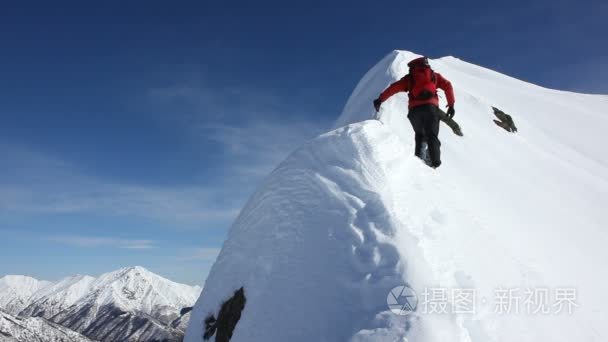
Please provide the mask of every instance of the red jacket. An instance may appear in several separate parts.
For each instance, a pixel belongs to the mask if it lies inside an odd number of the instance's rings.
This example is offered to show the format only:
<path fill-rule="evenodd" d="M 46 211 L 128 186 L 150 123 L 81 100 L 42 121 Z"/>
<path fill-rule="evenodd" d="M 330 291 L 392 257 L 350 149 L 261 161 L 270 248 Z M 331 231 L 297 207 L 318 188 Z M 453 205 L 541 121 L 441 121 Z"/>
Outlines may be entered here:
<path fill-rule="evenodd" d="M 379 97 L 380 101 L 384 102 L 393 95 L 399 92 L 408 92 L 410 89 L 410 78 L 408 74 L 406 76 L 390 85 L 387 89 L 383 91 Z M 454 105 L 455 101 L 453 90 L 451 82 L 446 79 L 438 73 L 435 73 L 437 87 L 443 90 L 446 95 L 448 105 Z M 428 100 L 414 99 L 409 99 L 408 108 L 411 109 L 420 105 L 427 104 L 439 105 L 439 100 L 436 94 Z"/>

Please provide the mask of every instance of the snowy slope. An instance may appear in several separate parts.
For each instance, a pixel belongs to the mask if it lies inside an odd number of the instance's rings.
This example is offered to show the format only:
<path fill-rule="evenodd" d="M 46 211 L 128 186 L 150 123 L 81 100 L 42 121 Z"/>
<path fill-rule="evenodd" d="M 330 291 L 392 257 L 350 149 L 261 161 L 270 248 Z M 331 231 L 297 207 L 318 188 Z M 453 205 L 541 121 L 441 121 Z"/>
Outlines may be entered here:
<path fill-rule="evenodd" d="M 13 316 L 0 310 L 0 341 L 7 342 L 86 342 L 93 341 L 86 337 L 69 329 L 56 324 L 51 323 L 42 318 L 21 318 Z"/>
<path fill-rule="evenodd" d="M 50 282 L 36 280 L 36 279 L 27 276 L 13 275 L 8 275 L 0 278 L 0 308 L 7 312 L 15 315 L 25 308 L 29 302 L 31 296 L 38 291 L 50 285 Z"/>
<path fill-rule="evenodd" d="M 83 297 L 91 291 L 91 286 L 96 278 L 89 276 L 78 275 L 65 278 L 56 283 L 49 286 L 34 293 L 30 299 L 29 304 L 24 310 L 20 312 L 20 315 L 25 317 L 34 316 L 49 318 L 77 303 Z"/>
<path fill-rule="evenodd" d="M 239 288 L 244 286 L 247 302 L 231 341 L 386 341 L 605 341 L 608 337 L 608 315 L 604 307 L 608 299 L 602 283 L 608 278 L 606 245 L 608 241 L 607 222 L 602 210 L 608 202 L 608 155 L 603 153 L 608 129 L 608 96 L 571 93 L 543 88 L 449 57 L 431 61 L 433 68 L 452 81 L 455 88 L 457 117 L 466 136 L 459 138 L 443 125 L 440 135 L 444 165 L 434 171 L 413 157 L 413 133 L 406 117 L 407 96 L 401 93 L 384 103 L 377 121 L 370 102 L 382 89 L 407 73 L 406 63 L 417 55 L 407 52 L 393 52 L 367 73 L 354 91 L 336 125 L 338 129 L 321 136 L 296 151 L 269 176 L 252 197 L 235 222 L 194 309 L 185 341 L 202 341 L 202 320 L 210 314 L 217 315 L 221 304 Z M 401 317 L 389 312 L 386 300 L 391 288 L 408 284 L 421 296 L 431 290 L 473 289 L 477 300 L 471 313 L 459 313 L 449 301 L 446 312 L 426 313 L 420 304 L 417 313 Z M 527 290 L 550 292 L 551 314 L 526 312 L 521 298 Z M 492 105 L 512 115 L 520 133 L 509 134 L 493 123 Z M 558 312 L 556 291 L 577 291 L 573 313 Z M 511 306 L 507 312 L 498 295 L 506 289 L 521 308 L 518 314 Z"/>

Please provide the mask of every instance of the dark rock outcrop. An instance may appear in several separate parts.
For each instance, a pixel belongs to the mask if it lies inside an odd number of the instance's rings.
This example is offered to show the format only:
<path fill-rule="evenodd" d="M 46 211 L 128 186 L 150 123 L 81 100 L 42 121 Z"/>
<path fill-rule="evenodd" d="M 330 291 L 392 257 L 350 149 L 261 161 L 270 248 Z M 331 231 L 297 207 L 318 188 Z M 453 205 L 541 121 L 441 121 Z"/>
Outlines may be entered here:
<path fill-rule="evenodd" d="M 241 316 L 241 313 L 245 306 L 246 300 L 244 293 L 244 289 L 242 287 L 236 291 L 233 296 L 222 304 L 217 319 L 212 314 L 205 319 L 205 328 L 204 339 L 209 340 L 216 333 L 216 342 L 227 342 L 231 339 L 234 330 Z"/>
<path fill-rule="evenodd" d="M 499 120 L 493 120 L 496 125 L 504 129 L 508 132 L 514 133 L 518 131 L 511 116 L 510 115 L 505 113 L 499 109 L 495 107 L 492 107 L 493 110 L 495 115 L 498 119 Z"/>

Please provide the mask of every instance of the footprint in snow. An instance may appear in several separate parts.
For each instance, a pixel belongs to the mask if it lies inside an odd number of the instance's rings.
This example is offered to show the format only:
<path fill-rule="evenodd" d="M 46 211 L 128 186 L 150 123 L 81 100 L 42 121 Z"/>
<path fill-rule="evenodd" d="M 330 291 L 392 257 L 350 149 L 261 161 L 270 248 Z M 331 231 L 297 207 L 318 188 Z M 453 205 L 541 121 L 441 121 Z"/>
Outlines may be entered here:
<path fill-rule="evenodd" d="M 474 288 L 475 283 L 470 275 L 462 271 L 457 271 L 455 272 L 454 273 L 454 277 L 456 281 L 461 288 Z"/>
<path fill-rule="evenodd" d="M 430 212 L 430 216 L 436 223 L 440 224 L 444 224 L 447 220 L 446 221 L 446 216 L 439 210 L 436 208 Z"/>
<path fill-rule="evenodd" d="M 426 237 L 430 239 L 435 239 L 436 237 L 436 232 L 435 228 L 431 225 L 427 224 L 424 224 L 423 227 L 423 232 Z"/>

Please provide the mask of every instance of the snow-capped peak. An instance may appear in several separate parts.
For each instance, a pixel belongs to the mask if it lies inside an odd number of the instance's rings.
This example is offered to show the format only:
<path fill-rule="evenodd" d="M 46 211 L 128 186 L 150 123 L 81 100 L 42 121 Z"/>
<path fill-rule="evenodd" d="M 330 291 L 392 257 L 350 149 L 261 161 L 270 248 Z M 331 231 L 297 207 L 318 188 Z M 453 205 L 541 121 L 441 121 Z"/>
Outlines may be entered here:
<path fill-rule="evenodd" d="M 86 275 L 77 275 L 64 278 L 58 282 L 44 288 L 38 291 L 32 295 L 27 306 L 19 315 L 26 316 L 42 316 L 46 318 L 50 318 L 59 312 L 75 304 L 91 291 L 91 285 L 96 278 Z"/>
<path fill-rule="evenodd" d="M 113 304 L 125 310 L 134 310 L 150 314 L 156 307 L 171 307 L 178 310 L 191 304 L 198 296 L 198 288 L 173 282 L 149 271 L 141 266 L 134 266 L 103 274 L 92 282 L 90 292 L 84 301 L 98 305 Z"/>
<path fill-rule="evenodd" d="M 134 266 L 103 274 L 91 282 L 89 292 L 75 304 L 53 316 L 53 321 L 81 332 L 94 339 L 102 338 L 112 340 L 123 340 L 127 338 L 145 340 L 179 340 L 183 334 L 183 324 L 172 325 L 175 321 L 180 319 L 182 309 L 192 306 L 200 292 L 199 288 L 173 282 L 153 273 L 142 267 Z M 129 325 L 127 329 L 119 328 L 125 325 Z M 105 324 L 96 324 L 101 319 Z"/>
<path fill-rule="evenodd" d="M 0 279 L 0 308 L 4 309 L 5 311 L 14 315 L 18 314 L 27 304 L 34 293 L 52 284 L 46 281 L 41 281 L 28 276 L 18 275 L 6 275 Z"/>
<path fill-rule="evenodd" d="M 19 275 L 6 275 L 0 279 L 0 288 L 4 290 L 9 288 L 17 290 L 22 293 L 27 293 L 32 294 L 37 291 L 51 284 L 51 282 L 38 280 L 29 276 Z"/>
<path fill-rule="evenodd" d="M 75 301 L 82 297 L 89 289 L 90 284 L 96 279 L 94 277 L 86 275 L 78 275 L 74 276 L 71 276 L 64 278 L 57 282 L 38 291 L 32 296 L 32 300 L 36 300 L 42 297 L 46 297 L 61 293 L 64 293 L 63 296 L 68 297 L 73 301 Z"/>

